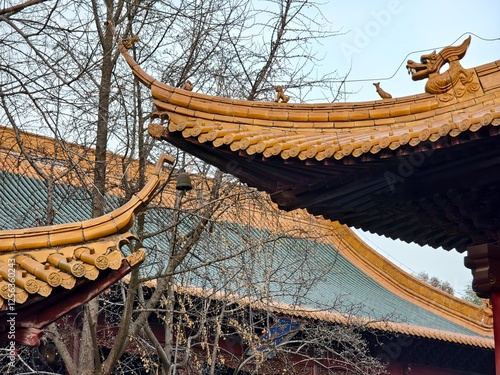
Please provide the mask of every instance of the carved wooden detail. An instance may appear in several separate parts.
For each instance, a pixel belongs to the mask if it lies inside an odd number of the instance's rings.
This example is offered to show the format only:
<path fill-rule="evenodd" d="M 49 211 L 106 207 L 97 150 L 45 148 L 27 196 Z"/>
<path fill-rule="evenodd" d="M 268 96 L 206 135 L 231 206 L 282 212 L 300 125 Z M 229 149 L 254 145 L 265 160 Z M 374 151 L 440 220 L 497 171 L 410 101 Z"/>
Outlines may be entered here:
<path fill-rule="evenodd" d="M 487 243 L 468 247 L 464 263 L 467 268 L 471 269 L 473 277 L 473 289 L 480 298 L 489 298 L 491 294 L 500 292 L 500 247 L 498 244 Z"/>

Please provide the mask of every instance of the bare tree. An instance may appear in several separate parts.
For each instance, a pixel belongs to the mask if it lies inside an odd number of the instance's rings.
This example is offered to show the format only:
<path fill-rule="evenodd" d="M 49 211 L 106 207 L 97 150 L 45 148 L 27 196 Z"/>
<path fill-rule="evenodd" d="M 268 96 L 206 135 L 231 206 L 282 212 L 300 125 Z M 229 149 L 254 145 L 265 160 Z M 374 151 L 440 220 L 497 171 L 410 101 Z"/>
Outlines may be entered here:
<path fill-rule="evenodd" d="M 123 68 L 107 23 L 112 22 L 123 37 L 139 36 L 139 41 L 131 47 L 135 58 L 147 69 L 177 87 L 191 79 L 197 91 L 237 98 L 268 100 L 274 96 L 274 86 L 278 84 L 292 91 L 295 101 L 303 101 L 314 87 L 333 92 L 335 87 L 335 72 L 327 76 L 315 77 L 313 63 L 321 59 L 312 48 L 312 42 L 335 35 L 321 24 L 319 6 L 307 1 L 277 1 L 265 2 L 202 0 L 128 2 L 108 0 L 47 2 L 33 1 L 0 9 L 0 50 L 1 108 L 0 119 L 14 129 L 21 156 L 46 183 L 48 194 L 45 224 L 55 221 L 51 189 L 57 181 L 77 180 L 92 196 L 92 216 L 101 215 L 113 206 L 106 194 L 117 187 L 125 200 L 145 184 L 147 162 L 168 146 L 154 144 L 144 136 L 151 106 L 148 94 Z M 160 360 L 162 373 L 171 374 L 186 365 L 186 355 L 178 356 L 180 328 L 175 328 L 177 301 L 174 286 L 180 282 L 191 283 L 191 278 L 179 276 L 188 272 L 215 285 L 217 280 L 200 273 L 207 266 L 249 252 L 253 245 L 223 255 L 215 253 L 212 258 L 192 264 L 197 246 L 231 206 L 244 213 L 243 201 L 261 202 L 253 192 L 236 189 L 237 181 L 173 149 L 184 169 L 210 176 L 197 182 L 196 196 L 177 198 L 171 202 L 163 194 L 149 213 L 138 218 L 137 230 L 146 244 L 154 236 L 163 248 L 151 247 L 150 261 L 142 272 L 134 271 L 123 291 L 116 339 L 106 352 L 99 350 L 98 319 L 102 306 L 97 299 L 85 305 L 78 333 L 78 347 L 75 351 L 60 331 L 65 325 L 54 325 L 48 330 L 70 374 L 111 374 L 127 350 L 133 337 L 146 336 Z M 58 145 L 46 154 L 66 163 L 64 172 L 41 168 L 33 155 L 40 151 L 29 149 L 20 135 L 23 130 L 50 136 Z M 148 327 L 152 312 L 164 322 L 165 343 L 160 345 Z M 239 294 L 270 298 L 274 290 L 258 287 L 247 279 Z M 152 230 L 151 219 L 157 212 L 165 212 L 165 201 L 169 206 L 170 220 Z M 301 290 L 294 292 L 298 304 L 307 291 L 307 279 L 304 274 L 300 284 Z M 143 295 L 143 283 L 155 279 L 156 286 L 150 295 Z M 185 337 L 190 346 L 200 338 L 201 333 L 196 331 Z M 124 177 L 113 180 L 108 173 L 119 166 Z M 121 153 L 120 165 L 107 154 L 111 150 Z M 82 149 L 70 148 L 64 140 L 82 144 Z M 266 265 L 266 259 L 255 253 L 256 261 Z M 224 335 L 217 330 L 215 336 L 205 336 L 218 340 Z M 245 269 L 243 274 L 251 276 L 255 269 Z M 230 314 L 223 309 L 221 319 Z M 140 160 L 137 168 L 132 159 Z M 228 286 L 231 279 L 221 285 Z M 205 308 L 205 318 L 210 315 Z"/>
<path fill-rule="evenodd" d="M 420 272 L 415 276 L 419 279 L 449 294 L 454 295 L 455 292 L 453 287 L 452 286 L 449 282 L 445 280 L 441 280 L 438 278 L 434 276 L 430 276 L 425 272 Z"/>
<path fill-rule="evenodd" d="M 313 227 L 297 221 L 292 227 L 287 220 L 291 220 L 270 207 L 266 210 L 262 201 L 257 214 L 240 216 L 240 221 L 248 218 L 252 225 L 246 229 L 240 227 L 233 233 L 240 244 L 244 242 L 246 250 L 231 257 L 229 262 L 221 261 L 190 271 L 203 276 L 185 284 L 200 286 L 194 290 L 179 291 L 177 308 L 179 317 L 174 326 L 180 337 L 188 337 L 193 340 L 177 340 L 178 350 L 199 366 L 204 366 L 206 374 L 215 374 L 223 366 L 235 369 L 235 373 L 274 373 L 278 370 L 293 373 L 302 373 L 313 366 L 325 373 L 335 373 L 339 371 L 350 371 L 354 374 L 383 374 L 384 365 L 370 355 L 362 333 L 368 331 L 367 320 L 360 320 L 353 317 L 360 315 L 359 307 L 347 302 L 342 294 L 332 295 L 330 300 L 319 299 L 316 287 L 335 272 L 336 263 L 320 261 L 325 255 L 322 246 L 310 247 L 315 237 L 309 233 L 304 233 L 304 229 Z M 271 231 L 259 229 L 255 221 L 256 217 L 265 222 Z M 223 244 L 213 244 L 218 254 L 224 253 Z M 231 227 L 224 227 L 224 233 L 231 233 Z M 316 319 L 311 314 L 311 310 L 319 313 Z"/>
<path fill-rule="evenodd" d="M 463 291 L 462 299 L 468 302 L 472 303 L 476 305 L 481 306 L 485 304 L 485 301 L 478 297 L 476 293 L 474 291 L 471 284 L 470 284 L 466 286 L 466 287 Z"/>

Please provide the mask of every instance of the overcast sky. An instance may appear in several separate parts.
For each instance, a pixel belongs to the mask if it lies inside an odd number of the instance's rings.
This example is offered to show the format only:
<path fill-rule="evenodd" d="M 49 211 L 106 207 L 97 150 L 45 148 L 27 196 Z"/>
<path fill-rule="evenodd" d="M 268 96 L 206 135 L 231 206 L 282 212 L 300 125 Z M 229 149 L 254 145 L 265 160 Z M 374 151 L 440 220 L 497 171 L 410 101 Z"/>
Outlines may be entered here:
<path fill-rule="evenodd" d="M 329 40 L 324 49 L 328 53 L 322 67 L 327 70 L 337 69 L 342 76 L 351 70 L 348 80 L 367 80 L 362 82 L 352 82 L 347 85 L 348 91 L 359 92 L 350 96 L 349 101 L 360 101 L 378 99 L 373 83 L 380 81 L 383 88 L 395 97 L 410 95 L 423 92 L 425 81 L 412 81 L 405 67 L 407 59 L 419 61 L 420 56 L 453 44 L 458 45 L 472 32 L 472 41 L 467 53 L 462 60 L 462 65 L 467 68 L 483 64 L 500 59 L 500 24 L 498 20 L 500 13 L 500 2 L 496 0 L 483 1 L 447 0 L 421 0 L 417 1 L 401 0 L 366 0 L 344 1 L 329 1 L 325 7 L 324 16 L 332 23 L 333 27 L 346 33 Z M 496 39 L 496 41 L 488 41 L 480 39 Z"/>
<path fill-rule="evenodd" d="M 357 93 L 349 96 L 348 101 L 379 100 L 372 82 L 381 82 L 381 87 L 395 97 L 423 93 L 425 81 L 414 82 L 408 74 L 405 67 L 408 58 L 419 62 L 420 56 L 449 45 L 456 45 L 462 42 L 468 35 L 472 34 L 472 40 L 466 55 L 461 61 L 463 67 L 468 68 L 488 63 L 500 59 L 500 1 L 496 0 L 467 1 L 463 0 L 424 0 L 344 1 L 329 1 L 325 8 L 324 16 L 332 23 L 335 29 L 341 29 L 347 34 L 334 37 L 324 48 L 327 54 L 323 66 L 318 68 L 328 70 L 337 69 L 340 74 L 345 74 L 350 70 L 349 80 L 367 80 L 362 82 L 349 82 L 346 90 Z M 363 238 L 392 261 L 410 273 L 426 272 L 432 276 L 436 276 L 451 283 L 457 292 L 461 292 L 472 279 L 470 271 L 463 266 L 463 255 L 455 251 L 450 252 L 428 248 L 424 248 L 371 235 L 364 233 Z M 495 39 L 490 41 L 482 39 Z"/>

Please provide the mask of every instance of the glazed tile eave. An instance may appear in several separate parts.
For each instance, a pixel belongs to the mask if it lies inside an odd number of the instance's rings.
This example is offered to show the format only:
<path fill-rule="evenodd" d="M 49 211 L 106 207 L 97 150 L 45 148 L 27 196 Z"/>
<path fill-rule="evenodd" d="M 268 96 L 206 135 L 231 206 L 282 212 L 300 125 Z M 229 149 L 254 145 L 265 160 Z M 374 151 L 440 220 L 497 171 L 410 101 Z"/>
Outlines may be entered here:
<path fill-rule="evenodd" d="M 171 87 L 156 81 L 151 88 L 157 110 L 152 116 L 164 120 L 168 118 L 169 125 L 164 127 L 163 132 L 156 128 L 162 124 L 152 124 L 149 133 L 158 139 L 168 132 L 173 137 L 193 138 L 200 143 L 208 142 L 202 134 L 215 129 L 220 130 L 209 140 L 213 147 L 229 146 L 233 151 L 244 151 L 248 149 L 247 143 L 231 145 L 241 139 L 237 135 L 246 132 L 252 132 L 273 141 L 257 150 L 250 149 L 250 154 L 270 154 L 273 146 L 282 145 L 287 136 L 301 134 L 293 142 L 296 146 L 309 142 L 319 133 L 325 138 L 308 147 L 307 152 L 301 156 L 301 160 L 312 159 L 321 160 L 332 158 L 338 160 L 348 156 L 359 157 L 366 153 L 376 154 L 386 148 L 395 150 L 407 144 L 413 147 L 427 140 L 435 142 L 444 137 L 455 137 L 464 132 L 475 132 L 482 127 L 499 125 L 500 93 L 498 85 L 487 82 L 484 74 L 479 74 L 476 91 L 457 99 L 441 99 L 437 95 L 421 94 L 393 99 L 354 103 L 310 104 L 299 104 L 264 102 L 252 102 L 211 96 Z M 499 74 L 498 63 L 475 68 L 480 72 Z M 229 133 L 235 140 L 220 142 L 219 137 L 227 137 Z M 280 155 L 284 160 L 290 156 L 285 152 L 272 155 Z M 284 134 L 277 138 L 275 132 Z M 193 128 L 197 128 L 197 132 L 189 132 Z"/>
<path fill-rule="evenodd" d="M 475 132 L 482 127 L 497 126 L 500 122 L 498 111 L 500 104 L 499 95 L 500 65 L 499 61 L 464 70 L 459 61 L 465 55 L 471 43 L 471 36 L 467 37 L 460 45 L 443 48 L 440 52 L 422 59 L 426 69 L 413 79 L 427 78 L 426 93 L 399 98 L 394 98 L 386 93 L 380 97 L 387 99 L 353 103 L 332 103 L 308 104 L 280 102 L 280 96 L 273 102 L 256 102 L 213 96 L 192 91 L 191 84 L 188 90 L 172 87 L 151 77 L 137 64 L 117 34 L 115 34 L 120 52 L 136 77 L 145 85 L 149 87 L 157 110 L 153 115 L 159 122 L 150 125 L 150 134 L 154 137 L 167 140 L 182 148 L 186 148 L 181 141 L 205 143 L 210 142 L 215 149 L 228 146 L 233 153 L 245 152 L 249 155 L 260 154 L 267 158 L 271 155 L 285 160 L 297 157 L 301 160 L 311 160 L 322 161 L 330 159 L 338 160 L 352 156 L 356 158 L 368 154 L 377 154 L 386 149 L 394 151 L 407 145 L 413 147 L 428 140 L 433 143 L 444 137 L 455 137 L 464 132 Z M 275 151 L 289 142 L 275 137 L 275 131 L 281 131 L 288 135 L 302 134 L 292 142 L 302 152 L 291 155 L 286 149 L 280 152 Z M 247 132 L 253 132 L 274 141 L 265 143 L 257 149 L 252 147 L 251 142 L 240 142 L 238 135 Z M 208 140 L 201 131 L 193 132 L 188 130 L 193 127 L 224 130 Z M 317 140 L 305 149 L 300 146 L 311 141 L 320 132 L 326 140 Z M 466 118 L 456 118 L 460 113 L 459 107 L 467 109 Z M 408 60 L 408 71 L 415 74 L 417 68 Z M 445 64 L 449 65 L 445 72 L 438 71 Z M 233 141 L 221 141 L 231 134 Z M 427 64 L 429 59 L 436 62 Z"/>
<path fill-rule="evenodd" d="M 302 160 L 310 159 L 319 161 L 330 158 L 337 160 L 350 156 L 358 158 L 364 154 L 376 154 L 385 149 L 394 151 L 405 146 L 415 147 L 422 142 L 429 141 L 433 143 L 448 137 L 455 138 L 461 133 L 478 131 L 482 127 L 500 125 L 500 98 L 491 99 L 485 96 L 483 102 L 466 105 L 467 111 L 457 110 L 456 104 L 434 111 L 427 101 L 416 109 L 401 109 L 395 108 L 371 111 L 366 113 L 354 112 L 346 115 L 348 119 L 342 122 L 343 113 L 327 115 L 332 121 L 317 121 L 321 114 L 315 114 L 316 121 L 311 121 L 307 114 L 289 117 L 281 123 L 275 120 L 240 118 L 197 113 L 192 117 L 181 114 L 167 105 L 160 107 L 169 114 L 169 126 L 160 131 L 155 129 L 155 124 L 150 125 L 150 134 L 161 139 L 168 132 L 169 138 L 179 136 L 186 139 L 193 138 L 196 142 L 204 143 L 208 141 L 216 148 L 223 146 L 231 149 L 264 155 L 269 153 L 274 154 L 272 149 L 278 147 L 287 148 L 309 144 L 303 150 Z M 253 142 L 235 143 L 242 139 L 247 140 L 246 132 L 270 141 L 258 150 L 248 150 Z M 288 155 L 283 151 L 275 155 L 287 160 Z M 209 141 L 204 137 L 204 133 L 215 132 Z M 390 114 L 402 114 L 397 117 Z M 292 136 L 294 141 L 288 141 Z M 270 118 L 266 115 L 261 118 Z"/>
<path fill-rule="evenodd" d="M 467 247 L 481 243 L 498 241 L 499 231 L 484 224 L 490 219 L 469 221 L 471 213 L 452 215 L 442 202 L 455 199 L 449 205 L 458 205 L 459 212 L 465 211 L 456 196 L 470 197 L 469 208 L 486 204 L 497 194 L 475 195 L 474 191 L 496 189 L 500 182 L 488 177 L 487 167 L 494 170 L 500 136 L 500 63 L 496 62 L 474 68 L 458 70 L 468 78 L 447 91 L 358 103 L 304 104 L 250 102 L 209 96 L 184 90 L 182 96 L 192 96 L 184 105 L 169 102 L 169 92 L 179 92 L 183 90 L 156 82 L 152 95 L 156 107 L 148 130 L 151 136 L 169 143 L 236 177 L 248 185 L 267 192 L 282 210 L 305 208 L 310 213 L 391 238 L 448 250 L 466 251 Z M 416 184 L 423 185 L 426 189 L 412 189 Z M 444 182 L 446 174 L 452 176 Z M 460 180 L 462 167 L 464 178 Z"/>
<path fill-rule="evenodd" d="M 127 230 L 132 226 L 135 215 L 148 203 L 160 181 L 160 173 L 164 163 L 173 161 L 169 156 L 161 156 L 149 180 L 141 191 L 133 195 L 128 202 L 109 213 L 97 218 L 78 221 L 82 215 L 82 209 L 79 201 L 68 199 L 73 203 L 73 208 L 68 211 L 69 203 L 65 205 L 68 213 L 74 221 L 47 226 L 39 226 L 41 218 L 45 216 L 41 202 L 47 202 L 47 192 L 40 180 L 2 171 L 1 179 L 4 187 L 0 195 L 0 205 L 9 208 L 1 213 L 9 215 L 1 221 L 15 227 L 24 226 L 23 222 L 27 216 L 32 218 L 25 229 L 4 229 L 0 231 L 0 310 L 9 310 L 12 301 L 19 305 L 28 304 L 31 300 L 49 296 L 55 288 L 73 289 L 80 280 L 94 281 L 99 277 L 100 273 L 107 270 L 123 272 L 143 262 L 145 258 L 144 250 L 140 249 L 127 257 L 122 254 L 122 247 L 139 240 Z M 55 184 L 53 198 L 74 195 L 74 188 Z M 62 188 L 64 194 L 60 194 Z"/>
<path fill-rule="evenodd" d="M 159 124 L 150 125 L 150 135 L 161 139 L 163 134 L 170 133 L 169 138 L 178 136 L 186 139 L 193 138 L 201 143 L 207 142 L 203 130 L 193 133 L 186 129 L 197 127 L 212 130 L 216 128 L 222 131 L 209 140 L 213 147 L 229 146 L 233 152 L 245 151 L 252 145 L 247 142 L 241 143 L 236 135 L 245 132 L 253 132 L 276 141 L 265 144 L 257 150 L 250 148 L 250 154 L 279 155 L 285 160 L 291 156 L 285 151 L 276 154 L 270 148 L 282 146 L 285 141 L 275 138 L 274 131 L 283 132 L 287 135 L 298 134 L 302 136 L 293 141 L 295 145 L 306 143 L 319 132 L 326 138 L 334 134 L 335 140 L 318 140 L 316 145 L 310 145 L 301 156 L 301 160 L 311 159 L 322 160 L 330 158 L 341 159 L 348 156 L 358 157 L 368 153 L 375 154 L 386 148 L 395 150 L 407 144 L 413 147 L 424 141 L 436 142 L 441 137 L 455 137 L 462 132 L 475 131 L 484 126 L 499 125 L 500 94 L 498 85 L 492 81 L 491 76 L 500 76 L 499 61 L 463 71 L 471 75 L 462 93 L 450 91 L 441 95 L 421 94 L 404 97 L 355 103 L 305 104 L 266 102 L 253 102 L 207 95 L 172 87 L 156 80 L 143 71 L 128 53 L 118 37 L 120 51 L 134 73 L 151 91 L 157 110 L 152 116 L 162 120 Z M 444 49 L 443 52 L 447 58 L 457 51 L 459 58 L 463 57 L 470 42 L 470 37 L 460 46 Z M 234 140 L 229 142 L 218 140 L 232 133 Z M 460 108 L 467 108 L 466 119 L 460 116 Z M 162 122 L 168 120 L 169 126 L 161 130 Z"/>

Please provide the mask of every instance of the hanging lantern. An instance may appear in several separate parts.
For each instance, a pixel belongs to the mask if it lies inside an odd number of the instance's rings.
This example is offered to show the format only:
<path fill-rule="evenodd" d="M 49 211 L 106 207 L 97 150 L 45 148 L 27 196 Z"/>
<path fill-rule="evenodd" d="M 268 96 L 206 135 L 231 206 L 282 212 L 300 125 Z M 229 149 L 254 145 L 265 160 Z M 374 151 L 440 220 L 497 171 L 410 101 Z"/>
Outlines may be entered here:
<path fill-rule="evenodd" d="M 184 192 L 188 191 L 192 189 L 192 185 L 191 180 L 189 176 L 186 172 L 182 171 L 177 175 L 176 189 L 181 191 Z"/>

